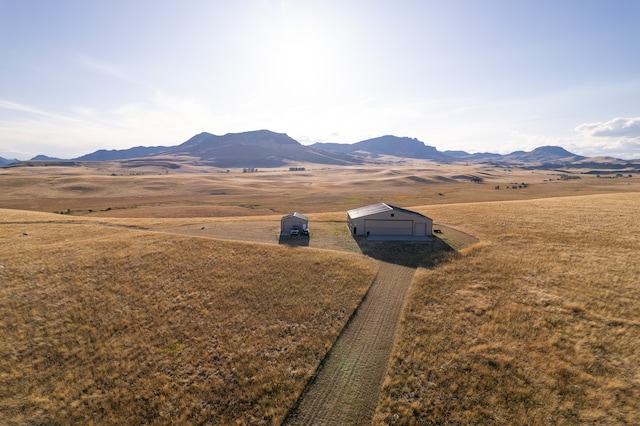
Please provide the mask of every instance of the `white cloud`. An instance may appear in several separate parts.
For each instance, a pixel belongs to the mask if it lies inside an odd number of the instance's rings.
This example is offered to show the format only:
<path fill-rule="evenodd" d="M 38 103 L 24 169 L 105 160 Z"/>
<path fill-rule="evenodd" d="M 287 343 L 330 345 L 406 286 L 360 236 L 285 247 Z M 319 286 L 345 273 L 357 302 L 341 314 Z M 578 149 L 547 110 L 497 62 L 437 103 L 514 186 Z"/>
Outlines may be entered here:
<path fill-rule="evenodd" d="M 592 141 L 580 142 L 580 154 L 587 156 L 607 156 L 624 159 L 640 159 L 640 142 L 629 139 L 607 139 L 603 141 L 601 140 L 594 142 Z"/>
<path fill-rule="evenodd" d="M 586 123 L 582 124 L 576 128 L 577 131 L 585 135 L 593 137 L 613 137 L 636 138 L 640 138 L 640 117 L 634 118 L 615 118 L 607 122 L 591 123 Z"/>
<path fill-rule="evenodd" d="M 592 156 L 601 156 L 603 155 L 627 159 L 640 159 L 640 117 L 618 117 L 605 122 L 583 123 L 574 129 L 582 135 L 582 139 L 577 143 L 585 150 L 583 155 Z"/>

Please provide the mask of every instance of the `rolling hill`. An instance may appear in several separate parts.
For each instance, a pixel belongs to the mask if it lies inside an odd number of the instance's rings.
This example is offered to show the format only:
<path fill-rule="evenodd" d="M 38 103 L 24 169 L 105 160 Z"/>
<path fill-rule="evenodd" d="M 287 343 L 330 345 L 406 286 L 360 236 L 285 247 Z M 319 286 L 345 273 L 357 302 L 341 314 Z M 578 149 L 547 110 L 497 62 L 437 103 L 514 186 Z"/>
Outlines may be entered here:
<path fill-rule="evenodd" d="M 278 167 L 293 163 L 310 163 L 340 165 L 358 164 L 362 161 L 348 155 L 315 149 L 301 144 L 287 135 L 266 130 L 238 133 L 230 133 L 222 136 L 218 136 L 205 132 L 194 136 L 179 146 L 169 148 L 161 153 L 165 155 L 175 155 L 196 157 L 205 164 L 218 167 Z"/>
<path fill-rule="evenodd" d="M 106 161 L 121 160 L 146 157 L 161 153 L 169 148 L 161 146 L 151 147 L 147 147 L 140 146 L 122 150 L 106 150 L 102 149 L 76 158 L 73 160 L 82 161 Z"/>
<path fill-rule="evenodd" d="M 559 146 L 545 146 L 536 148 L 530 152 L 524 151 L 517 151 L 504 155 L 489 153 L 478 153 L 472 154 L 462 151 L 447 151 L 444 153 L 459 160 L 475 162 L 487 162 L 511 164 L 521 164 L 525 163 L 532 164 L 561 164 L 577 162 L 585 159 L 586 157 L 574 154 Z"/>
<path fill-rule="evenodd" d="M 3 166 L 15 163 L 20 161 L 16 159 L 7 159 L 0 157 L 0 167 Z"/>
<path fill-rule="evenodd" d="M 311 147 L 325 150 L 333 152 L 338 152 L 356 156 L 376 158 L 382 155 L 385 155 L 406 158 L 427 159 L 445 163 L 455 161 L 453 158 L 439 151 L 434 147 L 426 145 L 417 139 L 406 137 L 399 137 L 390 135 L 380 137 L 366 140 L 351 144 L 319 143 L 311 145 Z"/>
<path fill-rule="evenodd" d="M 446 151 L 442 152 L 414 138 L 402 137 L 388 135 L 381 137 L 367 140 L 352 144 L 324 143 L 317 143 L 310 146 L 315 148 L 365 158 L 376 158 L 383 155 L 402 158 L 425 159 L 432 160 L 443 164 L 462 162 L 510 167 L 527 167 L 549 169 L 554 169 L 560 167 L 568 167 L 580 169 L 592 169 L 584 173 L 615 173 L 622 170 L 637 173 L 640 169 L 640 161 L 634 160 L 625 160 L 608 157 L 598 157 L 592 158 L 574 154 L 559 146 L 542 146 L 530 151 L 517 151 L 504 155 L 493 153 L 470 153 L 463 151 Z"/>

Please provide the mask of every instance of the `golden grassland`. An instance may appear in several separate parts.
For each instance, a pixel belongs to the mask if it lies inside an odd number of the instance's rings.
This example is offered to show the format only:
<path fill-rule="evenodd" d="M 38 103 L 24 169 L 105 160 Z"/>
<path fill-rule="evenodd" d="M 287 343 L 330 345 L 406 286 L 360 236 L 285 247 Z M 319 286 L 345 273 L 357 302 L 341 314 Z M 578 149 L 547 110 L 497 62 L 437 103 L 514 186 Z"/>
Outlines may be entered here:
<path fill-rule="evenodd" d="M 478 236 L 482 242 L 453 254 L 439 265 L 420 268 L 414 278 L 375 418 L 376 424 L 634 424 L 640 417 L 640 263 L 637 258 L 640 245 L 640 193 L 632 193 L 535 200 L 424 207 L 434 218 Z"/>
<path fill-rule="evenodd" d="M 371 283 L 377 267 L 347 233 L 344 210 L 382 201 L 423 212 L 444 229 L 444 241 L 458 250 L 422 266 L 415 275 L 374 421 L 378 424 L 520 424 L 631 423 L 640 416 L 640 328 L 637 250 L 639 246 L 640 182 L 639 178 L 607 179 L 575 174 L 571 180 L 560 180 L 561 172 L 419 163 L 391 166 L 330 168 L 293 172 L 278 170 L 251 173 L 192 170 L 179 174 L 143 169 L 130 176 L 118 168 L 56 167 L 0 169 L 0 423 L 121 424 L 277 424 L 284 417 Z M 311 236 L 308 247 L 279 246 L 279 217 L 295 210 L 310 215 Z M 465 249 L 471 235 L 481 242 Z M 469 176 L 482 176 L 482 184 L 471 183 Z"/>
<path fill-rule="evenodd" d="M 128 229 L 58 215 L 6 210 L 0 210 L 0 415 L 1 424 L 278 424 L 292 405 L 366 291 L 377 269 L 374 262 L 364 257 L 332 251 L 224 241 Z"/>
<path fill-rule="evenodd" d="M 78 216 L 121 218 L 174 218 L 260 216 L 294 212 L 315 213 L 342 211 L 382 201 L 405 207 L 410 206 L 541 198 L 583 194 L 637 191 L 637 179 L 599 179 L 592 175 L 549 170 L 507 169 L 499 167 L 478 165 L 453 165 L 441 166 L 428 162 L 416 162 L 409 165 L 314 168 L 301 172 L 273 169 L 252 173 L 233 171 L 227 173 L 214 169 L 208 172 L 192 173 L 149 171 L 139 174 L 111 173 L 109 168 L 67 167 L 29 167 L 0 169 L 0 208 L 5 208 L 63 213 Z M 472 177 L 483 179 L 481 184 L 471 182 Z M 576 179 L 560 180 L 569 173 Z"/>

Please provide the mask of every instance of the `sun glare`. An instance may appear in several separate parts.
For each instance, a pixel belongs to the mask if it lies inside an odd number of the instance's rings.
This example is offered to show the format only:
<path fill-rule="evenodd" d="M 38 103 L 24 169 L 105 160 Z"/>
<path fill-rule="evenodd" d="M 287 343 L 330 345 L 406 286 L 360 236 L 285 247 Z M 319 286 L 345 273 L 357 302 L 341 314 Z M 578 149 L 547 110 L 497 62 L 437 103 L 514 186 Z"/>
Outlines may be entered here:
<path fill-rule="evenodd" d="M 314 29 L 297 26 L 290 26 L 279 31 L 271 44 L 269 58 L 272 81 L 280 92 L 294 91 L 301 94 L 324 94 L 335 83 L 334 62 L 334 53 L 331 48 L 331 42 L 325 34 Z"/>

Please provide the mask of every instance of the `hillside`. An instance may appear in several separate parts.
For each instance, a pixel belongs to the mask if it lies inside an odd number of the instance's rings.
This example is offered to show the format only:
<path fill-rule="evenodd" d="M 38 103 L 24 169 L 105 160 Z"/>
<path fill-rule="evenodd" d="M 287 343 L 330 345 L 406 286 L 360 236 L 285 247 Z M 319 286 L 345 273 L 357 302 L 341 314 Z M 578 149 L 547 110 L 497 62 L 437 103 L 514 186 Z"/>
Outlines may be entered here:
<path fill-rule="evenodd" d="M 264 130 L 230 133 L 220 136 L 205 132 L 196 135 L 179 145 L 146 147 L 142 146 L 119 150 L 100 150 L 72 159 L 79 162 L 91 161 L 95 162 L 145 159 L 150 166 L 155 161 L 177 161 L 177 156 L 184 165 L 226 168 L 268 168 L 306 164 L 342 165 L 377 164 L 380 158 L 402 161 L 408 159 L 428 160 L 444 164 L 459 162 L 491 165 L 503 167 L 530 167 L 546 169 L 565 168 L 591 169 L 584 173 L 609 173 L 622 172 L 637 173 L 640 169 L 640 161 L 602 157 L 590 158 L 574 154 L 559 146 L 543 146 L 530 151 L 516 151 L 505 155 L 487 152 L 474 154 L 459 150 L 448 150 L 443 152 L 415 138 L 387 135 L 350 144 L 319 142 L 306 146 L 285 134 Z M 0 159 L 0 167 L 18 162 L 14 166 L 28 165 L 32 167 L 38 163 Z M 30 161 L 52 161 L 53 157 L 37 156 Z"/>
<path fill-rule="evenodd" d="M 401 137 L 388 135 L 380 137 L 366 140 L 351 144 L 319 143 L 311 145 L 312 147 L 329 151 L 349 154 L 357 156 L 377 158 L 382 155 L 385 155 L 406 158 L 427 159 L 445 163 L 453 161 L 454 159 L 440 152 L 435 148 L 427 145 L 415 138 Z"/>
<path fill-rule="evenodd" d="M 229 167 L 280 167 L 288 164 L 305 163 L 311 163 L 337 165 L 347 165 L 360 163 L 357 159 L 349 156 L 319 150 L 304 146 L 287 135 L 266 130 L 238 133 L 230 133 L 222 136 L 218 136 L 208 133 L 200 133 L 178 146 L 170 148 L 163 152 L 163 156 L 168 154 L 195 157 L 208 165 L 224 168 Z"/>
<path fill-rule="evenodd" d="M 0 157 L 0 167 L 3 166 L 14 163 L 19 162 L 19 160 L 15 159 L 7 159 Z"/>
<path fill-rule="evenodd" d="M 534 165 L 539 165 L 551 164 L 556 165 L 577 162 L 586 158 L 586 157 L 574 154 L 559 146 L 542 146 L 530 151 L 517 151 L 504 155 L 489 153 L 479 153 L 471 154 L 464 151 L 445 151 L 446 155 L 453 157 L 459 160 L 482 163 L 523 165 L 521 164 Z"/>
<path fill-rule="evenodd" d="M 103 149 L 75 158 L 75 160 L 82 161 L 106 161 L 121 160 L 135 158 L 140 158 L 155 155 L 167 150 L 167 147 L 160 146 L 152 147 L 145 147 L 140 146 L 122 150 L 105 150 Z"/>
<path fill-rule="evenodd" d="M 73 222 L 60 215 L 0 209 L 3 221 L 0 225 L 0 280 L 0 328 L 3 342 L 0 363 L 0 424 L 279 424 L 364 295 L 376 272 L 376 264 L 366 258 L 349 253 L 315 249 L 297 250 L 285 246 L 234 242 L 147 231 L 93 221 Z"/>
<path fill-rule="evenodd" d="M 401 137 L 388 135 L 351 144 L 323 143 L 318 142 L 310 146 L 319 149 L 366 158 L 376 158 L 382 155 L 401 158 L 432 160 L 444 164 L 463 161 L 469 163 L 498 165 L 503 166 L 521 166 L 541 168 L 555 168 L 559 166 L 573 166 L 581 168 L 608 169 L 639 168 L 638 162 L 615 159 L 595 159 L 591 161 L 586 157 L 574 154 L 559 146 L 545 146 L 536 148 L 531 151 L 517 151 L 504 155 L 493 153 L 470 153 L 459 150 L 438 151 L 435 147 L 429 146 L 415 138 Z"/>
<path fill-rule="evenodd" d="M 532 163 L 539 163 L 543 164 L 548 163 L 568 163 L 583 160 L 585 157 L 574 154 L 561 147 L 555 146 L 546 146 L 542 147 L 539 147 L 529 152 L 519 151 L 503 156 L 504 161 Z"/>
<path fill-rule="evenodd" d="M 376 273 L 364 256 L 306 247 L 288 247 L 271 234 L 272 245 L 254 241 L 279 229 L 278 216 L 239 218 L 132 219 L 82 218 L 4 209 L 0 237 L 7 243 L 0 247 L 4 327 L 7 356 L 0 360 L 6 373 L 1 383 L 0 418 L 9 424 L 174 423 L 279 424 L 319 363 L 339 334 Z M 369 387 L 372 397 L 380 396 L 373 424 L 633 424 L 640 411 L 638 389 L 638 266 L 631 261 L 638 245 L 638 184 L 631 178 L 600 195 L 513 200 L 526 189 L 493 191 L 512 194 L 505 201 L 412 206 L 444 226 L 440 237 L 451 243 L 448 228 L 478 236 L 481 243 L 444 254 L 437 262 L 425 262 L 412 279 L 385 380 Z M 344 250 L 361 247 L 346 232 L 343 211 L 314 214 L 312 244 L 323 242 L 345 243 Z M 571 185 L 574 193 L 589 181 L 610 186 L 618 181 L 586 177 L 576 181 L 547 183 L 553 186 Z M 362 358 L 350 358 L 339 371 L 356 381 Z M 217 239 L 212 235 L 230 227 L 228 238 L 245 239 L 252 244 Z M 480 185 L 470 183 L 466 193 L 476 193 Z M 152 184 L 143 175 L 136 188 Z M 299 205 L 317 202 L 314 194 Z M 236 189 L 249 192 L 250 185 L 239 184 Z M 629 187 L 636 193 L 612 193 Z M 192 186 L 193 178 L 179 177 Z"/>
<path fill-rule="evenodd" d="M 422 209 L 434 218 L 478 237 L 483 242 L 452 255 L 449 262 L 435 266 L 427 265 L 416 273 L 396 338 L 395 346 L 373 424 L 499 424 L 503 425 L 582 424 L 601 425 L 636 424 L 640 411 L 640 389 L 638 385 L 640 353 L 638 262 L 631 262 L 639 242 L 640 195 L 636 193 L 544 199 L 503 203 L 481 203 L 450 206 L 426 206 Z"/>
<path fill-rule="evenodd" d="M 548 424 L 631 424 L 638 418 L 638 312 L 637 265 L 631 261 L 638 246 L 639 182 L 637 176 L 607 179 L 575 174 L 563 180 L 564 172 L 458 163 L 451 164 L 333 167 L 297 172 L 274 170 L 262 173 L 223 172 L 124 174 L 86 168 L 30 167 L 3 169 L 0 190 L 0 265 L 0 322 L 7 355 L 1 358 L 0 424 L 168 424 L 279 424 L 329 349 L 328 361 L 335 362 L 343 353 L 336 340 L 364 293 L 366 304 L 378 299 L 369 286 L 373 277 L 399 277 L 369 263 L 385 254 L 398 256 L 394 267 L 421 260 L 411 246 L 373 246 L 350 236 L 344 211 L 380 200 L 414 209 L 434 219 L 438 239 L 455 249 L 423 263 L 411 280 L 402 320 L 382 320 L 357 312 L 370 324 L 397 325 L 391 337 L 396 353 L 381 363 L 389 368 L 386 378 L 366 387 L 368 399 L 380 397 L 374 424 Z M 310 215 L 310 238 L 280 238 L 280 216 L 294 210 Z M 364 357 L 350 357 L 337 370 L 354 382 L 359 380 Z M 480 244 L 465 248 L 460 242 L 480 239 Z M 346 393 L 351 406 L 358 392 Z M 322 415 L 340 412 L 329 408 Z"/>

